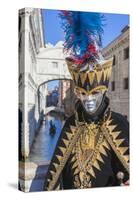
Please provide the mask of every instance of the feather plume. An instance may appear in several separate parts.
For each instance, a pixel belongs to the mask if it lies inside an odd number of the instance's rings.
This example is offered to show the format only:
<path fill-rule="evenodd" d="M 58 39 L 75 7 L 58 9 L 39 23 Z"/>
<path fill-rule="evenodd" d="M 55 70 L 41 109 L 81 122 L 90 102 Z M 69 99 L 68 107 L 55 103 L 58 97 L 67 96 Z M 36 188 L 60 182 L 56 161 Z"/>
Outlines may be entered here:
<path fill-rule="evenodd" d="M 59 16 L 61 19 L 61 26 L 65 33 L 64 52 L 68 53 L 69 52 L 71 56 L 75 57 L 77 60 L 77 62 L 82 63 L 86 58 L 97 59 L 99 52 L 99 48 L 102 44 L 101 40 L 103 32 L 103 24 L 104 16 L 99 13 L 90 12 L 70 11 L 60 11 Z"/>

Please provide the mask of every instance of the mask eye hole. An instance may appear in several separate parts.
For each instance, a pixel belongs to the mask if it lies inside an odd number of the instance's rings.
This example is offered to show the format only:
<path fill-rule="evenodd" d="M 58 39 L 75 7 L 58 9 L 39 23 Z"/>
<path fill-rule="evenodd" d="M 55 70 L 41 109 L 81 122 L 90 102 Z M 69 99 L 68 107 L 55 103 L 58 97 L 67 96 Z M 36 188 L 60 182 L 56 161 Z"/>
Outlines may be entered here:
<path fill-rule="evenodd" d="M 86 95 L 85 92 L 80 93 L 84 96 Z"/>
<path fill-rule="evenodd" d="M 97 90 L 93 92 L 92 91 L 92 95 L 96 95 L 100 93 L 100 92 L 101 91 Z"/>
<path fill-rule="evenodd" d="M 100 92 L 96 91 L 91 94 L 94 95 L 95 95 L 99 93 Z"/>

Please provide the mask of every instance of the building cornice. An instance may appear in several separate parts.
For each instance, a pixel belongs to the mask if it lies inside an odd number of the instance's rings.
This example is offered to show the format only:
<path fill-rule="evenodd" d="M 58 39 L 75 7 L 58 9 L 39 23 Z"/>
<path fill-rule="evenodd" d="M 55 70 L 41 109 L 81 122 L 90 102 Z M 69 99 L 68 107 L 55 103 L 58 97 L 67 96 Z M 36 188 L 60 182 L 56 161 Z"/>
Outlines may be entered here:
<path fill-rule="evenodd" d="M 129 27 L 125 32 L 120 32 L 122 33 L 113 40 L 105 47 L 103 48 L 103 52 L 105 48 L 106 49 L 113 45 L 115 44 L 113 43 L 117 43 L 115 42 L 122 40 L 127 37 L 129 38 L 129 29 L 130 31 Z"/>
<path fill-rule="evenodd" d="M 125 44 L 129 42 L 129 35 L 120 39 L 118 37 L 117 41 L 116 39 L 112 41 L 109 45 L 102 50 L 103 55 L 105 56 L 112 53 L 118 49 Z"/>
<path fill-rule="evenodd" d="M 22 16 L 31 15 L 34 9 L 35 8 L 22 8 L 24 9 L 20 9 L 19 12 L 19 16 Z"/>

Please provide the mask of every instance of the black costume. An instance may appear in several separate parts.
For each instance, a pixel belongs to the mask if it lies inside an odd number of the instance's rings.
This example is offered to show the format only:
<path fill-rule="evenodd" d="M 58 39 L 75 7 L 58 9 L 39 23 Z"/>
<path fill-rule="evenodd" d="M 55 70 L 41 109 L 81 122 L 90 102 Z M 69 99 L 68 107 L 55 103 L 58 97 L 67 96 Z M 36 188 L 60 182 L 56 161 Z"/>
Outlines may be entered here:
<path fill-rule="evenodd" d="M 115 186 L 120 185 L 119 181 L 116 176 L 118 172 L 124 172 L 124 182 L 129 179 L 129 171 L 128 167 L 129 151 L 128 153 L 129 138 L 128 133 L 129 133 L 127 120 L 120 114 L 111 111 L 108 107 L 108 100 L 105 96 L 103 104 L 102 105 L 102 109 L 100 108 L 97 113 L 93 117 L 88 115 L 83 108 L 80 101 L 78 101 L 76 106 L 77 108 L 75 115 L 71 116 L 66 122 L 63 129 L 56 147 L 56 149 L 50 165 L 49 167 L 44 190 L 61 189 L 84 188 L 94 187 Z M 88 139 L 88 143 L 84 142 L 84 138 L 87 137 L 86 134 L 90 136 Z M 81 168 L 85 165 L 86 159 L 88 162 L 83 170 Z M 76 127 L 78 123 L 78 130 Z M 89 151 L 88 146 L 91 150 Z M 92 136 L 89 135 L 93 134 Z"/>
<path fill-rule="evenodd" d="M 77 188 L 88 188 L 95 187 L 114 186 L 121 185 L 121 181 L 126 182 L 129 178 L 129 136 L 128 123 L 125 117 L 120 114 L 110 111 L 109 106 L 109 101 L 105 94 L 108 89 L 109 80 L 111 75 L 113 59 L 104 60 L 101 55 L 98 45 L 100 43 L 102 26 L 101 28 L 101 15 L 97 13 L 92 13 L 68 11 L 62 11 L 62 19 L 65 19 L 63 26 L 66 35 L 65 40 L 64 48 L 66 51 L 70 50 L 70 57 L 66 58 L 67 65 L 75 85 L 75 90 L 79 99 L 76 104 L 75 112 L 66 122 L 60 136 L 52 159 L 49 167 L 44 186 L 44 190 L 70 189 Z M 102 95 L 102 101 L 98 100 L 98 96 L 95 100 L 100 102 L 94 113 L 86 111 L 87 108 L 83 101 L 90 101 L 89 98 L 95 98 L 96 94 L 98 95 Z M 118 177 L 118 173 L 124 174 L 124 177 Z"/>

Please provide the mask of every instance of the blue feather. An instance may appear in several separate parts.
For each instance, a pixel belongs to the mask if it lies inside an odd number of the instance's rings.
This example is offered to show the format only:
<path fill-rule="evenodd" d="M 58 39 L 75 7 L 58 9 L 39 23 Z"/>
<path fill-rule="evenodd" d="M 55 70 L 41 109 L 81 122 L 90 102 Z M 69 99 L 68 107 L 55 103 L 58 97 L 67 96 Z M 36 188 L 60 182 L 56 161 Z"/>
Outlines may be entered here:
<path fill-rule="evenodd" d="M 65 37 L 64 50 L 68 52 L 68 51 L 73 55 L 79 58 L 82 58 L 88 51 L 89 44 L 90 45 L 95 45 L 95 42 L 99 47 L 102 45 L 101 40 L 103 32 L 103 26 L 104 16 L 99 13 L 90 12 L 70 11 L 61 11 L 59 15 L 61 19 L 61 26 L 65 33 Z"/>

